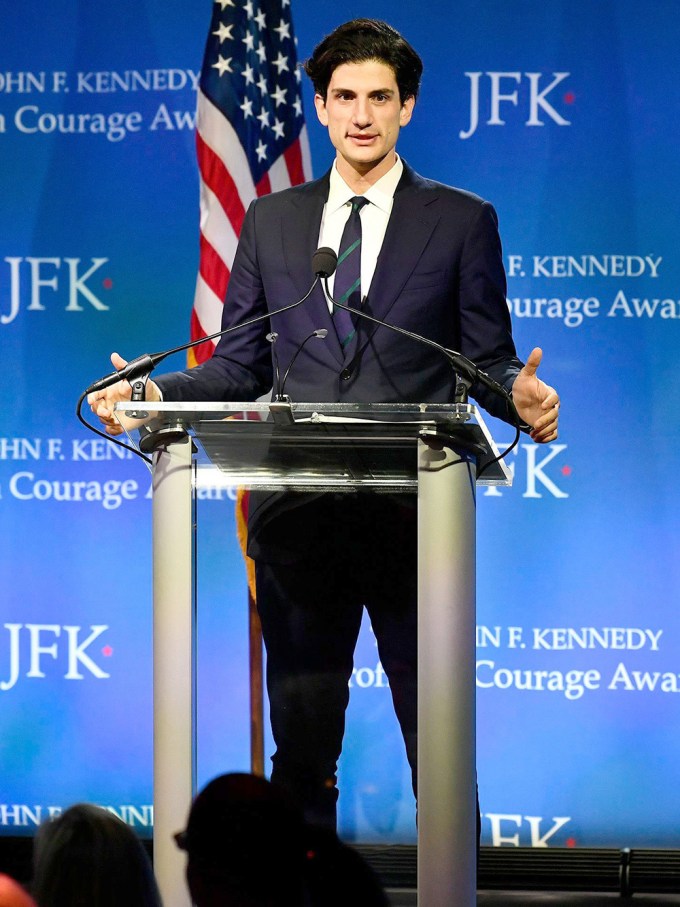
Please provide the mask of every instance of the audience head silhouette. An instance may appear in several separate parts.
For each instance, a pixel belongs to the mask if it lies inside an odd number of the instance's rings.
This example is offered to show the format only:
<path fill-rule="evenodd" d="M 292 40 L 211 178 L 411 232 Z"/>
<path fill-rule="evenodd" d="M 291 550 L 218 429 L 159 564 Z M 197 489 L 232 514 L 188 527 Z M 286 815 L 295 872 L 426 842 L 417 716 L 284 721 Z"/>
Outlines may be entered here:
<path fill-rule="evenodd" d="M 150 861 L 141 843 L 130 827 L 105 809 L 87 804 L 78 804 L 68 809 L 60 816 L 46 822 L 39 829 L 35 839 L 33 893 L 39 907 L 154 907 L 162 907 Z"/>
<path fill-rule="evenodd" d="M 285 792 L 261 777 L 237 773 L 218 776 L 198 794 L 191 808 L 186 830 L 176 836 L 179 846 L 188 852 L 187 881 L 195 907 L 345 907 L 349 903 L 364 907 L 387 907 L 388 902 L 378 881 L 358 853 L 341 843 L 335 833 L 306 824 L 302 813 Z"/>
<path fill-rule="evenodd" d="M 281 791 L 262 778 L 252 775 L 235 773 L 216 777 L 198 795 L 192 805 L 186 830 L 177 836 L 178 844 L 188 853 L 187 880 L 192 898 L 197 907 L 298 907 L 305 903 L 303 877 L 305 857 L 304 821 L 300 812 Z"/>

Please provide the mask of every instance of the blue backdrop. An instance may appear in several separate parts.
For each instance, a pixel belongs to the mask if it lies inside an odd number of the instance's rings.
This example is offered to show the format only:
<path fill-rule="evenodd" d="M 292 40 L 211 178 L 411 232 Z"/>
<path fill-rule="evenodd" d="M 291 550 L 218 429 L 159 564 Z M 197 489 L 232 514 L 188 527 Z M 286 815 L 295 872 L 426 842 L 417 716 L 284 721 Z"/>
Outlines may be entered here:
<path fill-rule="evenodd" d="M 560 441 L 538 448 L 525 438 L 514 455 L 515 487 L 480 494 L 478 584 L 478 763 L 484 843 L 545 846 L 678 846 L 680 738 L 677 732 L 680 655 L 677 452 L 680 291 L 676 112 L 680 103 L 680 75 L 673 61 L 680 31 L 680 10 L 673 0 L 600 2 L 431 0 L 422 8 L 369 3 L 294 0 L 293 12 L 302 60 L 326 31 L 345 19 L 364 14 L 389 19 L 423 54 L 426 65 L 421 98 L 398 148 L 419 172 L 490 198 L 499 213 L 519 355 L 540 344 L 545 352 L 544 375 L 563 395 Z M 75 400 L 90 380 L 107 371 L 111 348 L 129 356 L 176 345 L 186 339 L 198 258 L 198 187 L 193 140 L 195 92 L 211 4 L 142 0 L 105 5 L 64 0 L 57 19 L 50 4 L 40 1 L 5 13 L 0 36 L 0 336 L 4 373 L 0 427 L 0 833 L 30 835 L 41 818 L 80 799 L 110 805 L 143 833 L 151 831 L 150 508 L 148 471 L 81 429 L 74 417 Z M 201 501 L 199 780 L 248 765 L 245 586 L 230 500 Z M 340 829 L 348 839 L 415 841 L 414 807 L 402 746 L 369 627 L 358 646 L 341 779 Z M 304 86 L 314 172 L 324 172 L 333 151 L 314 117 L 309 86 Z M 509 428 L 492 423 L 499 443 L 510 440 Z"/>

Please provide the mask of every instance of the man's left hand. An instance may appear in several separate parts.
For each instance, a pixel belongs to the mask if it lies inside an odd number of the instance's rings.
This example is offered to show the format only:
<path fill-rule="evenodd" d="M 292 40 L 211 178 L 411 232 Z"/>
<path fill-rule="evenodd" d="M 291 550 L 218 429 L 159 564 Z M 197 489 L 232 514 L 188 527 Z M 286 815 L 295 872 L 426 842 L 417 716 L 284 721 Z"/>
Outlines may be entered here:
<path fill-rule="evenodd" d="M 558 418 L 560 403 L 559 397 L 555 389 L 544 383 L 536 374 L 542 359 L 542 349 L 534 348 L 528 358 L 526 364 L 519 373 L 512 386 L 512 394 L 515 405 L 522 420 L 533 428 L 529 434 L 536 443 L 545 443 L 555 440 L 558 435 Z"/>

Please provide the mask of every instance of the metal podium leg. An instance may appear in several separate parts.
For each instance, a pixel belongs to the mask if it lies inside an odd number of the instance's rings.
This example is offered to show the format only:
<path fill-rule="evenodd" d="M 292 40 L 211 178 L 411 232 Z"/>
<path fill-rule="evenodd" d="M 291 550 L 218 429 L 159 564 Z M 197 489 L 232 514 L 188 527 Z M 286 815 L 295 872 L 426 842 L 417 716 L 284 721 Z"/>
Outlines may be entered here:
<path fill-rule="evenodd" d="M 435 441 L 418 440 L 419 609 L 418 638 L 418 907 L 471 907 L 476 904 L 475 651 L 475 463 Z"/>
<path fill-rule="evenodd" d="M 192 522 L 191 443 L 188 438 L 185 442 L 171 444 L 155 453 L 153 477 L 153 588 L 154 778 L 153 791 L 154 813 L 154 868 L 164 907 L 189 907 L 190 901 L 185 876 L 185 857 L 177 848 L 172 836 L 176 832 L 184 829 L 195 788 L 194 771 L 194 627 L 192 593 Z"/>

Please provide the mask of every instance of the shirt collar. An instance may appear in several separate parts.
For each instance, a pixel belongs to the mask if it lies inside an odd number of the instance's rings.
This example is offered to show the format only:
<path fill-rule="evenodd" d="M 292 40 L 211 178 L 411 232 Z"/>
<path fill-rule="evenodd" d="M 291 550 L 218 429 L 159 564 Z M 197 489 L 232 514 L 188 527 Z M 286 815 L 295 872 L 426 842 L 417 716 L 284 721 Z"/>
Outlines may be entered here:
<path fill-rule="evenodd" d="M 397 154 L 395 163 L 391 169 L 373 185 L 368 189 L 364 196 L 376 207 L 388 214 L 391 210 L 393 197 L 403 172 L 403 163 Z M 348 203 L 356 194 L 351 190 L 337 170 L 336 162 L 334 162 L 330 175 L 330 185 L 326 208 L 328 213 L 335 212 Z"/>

